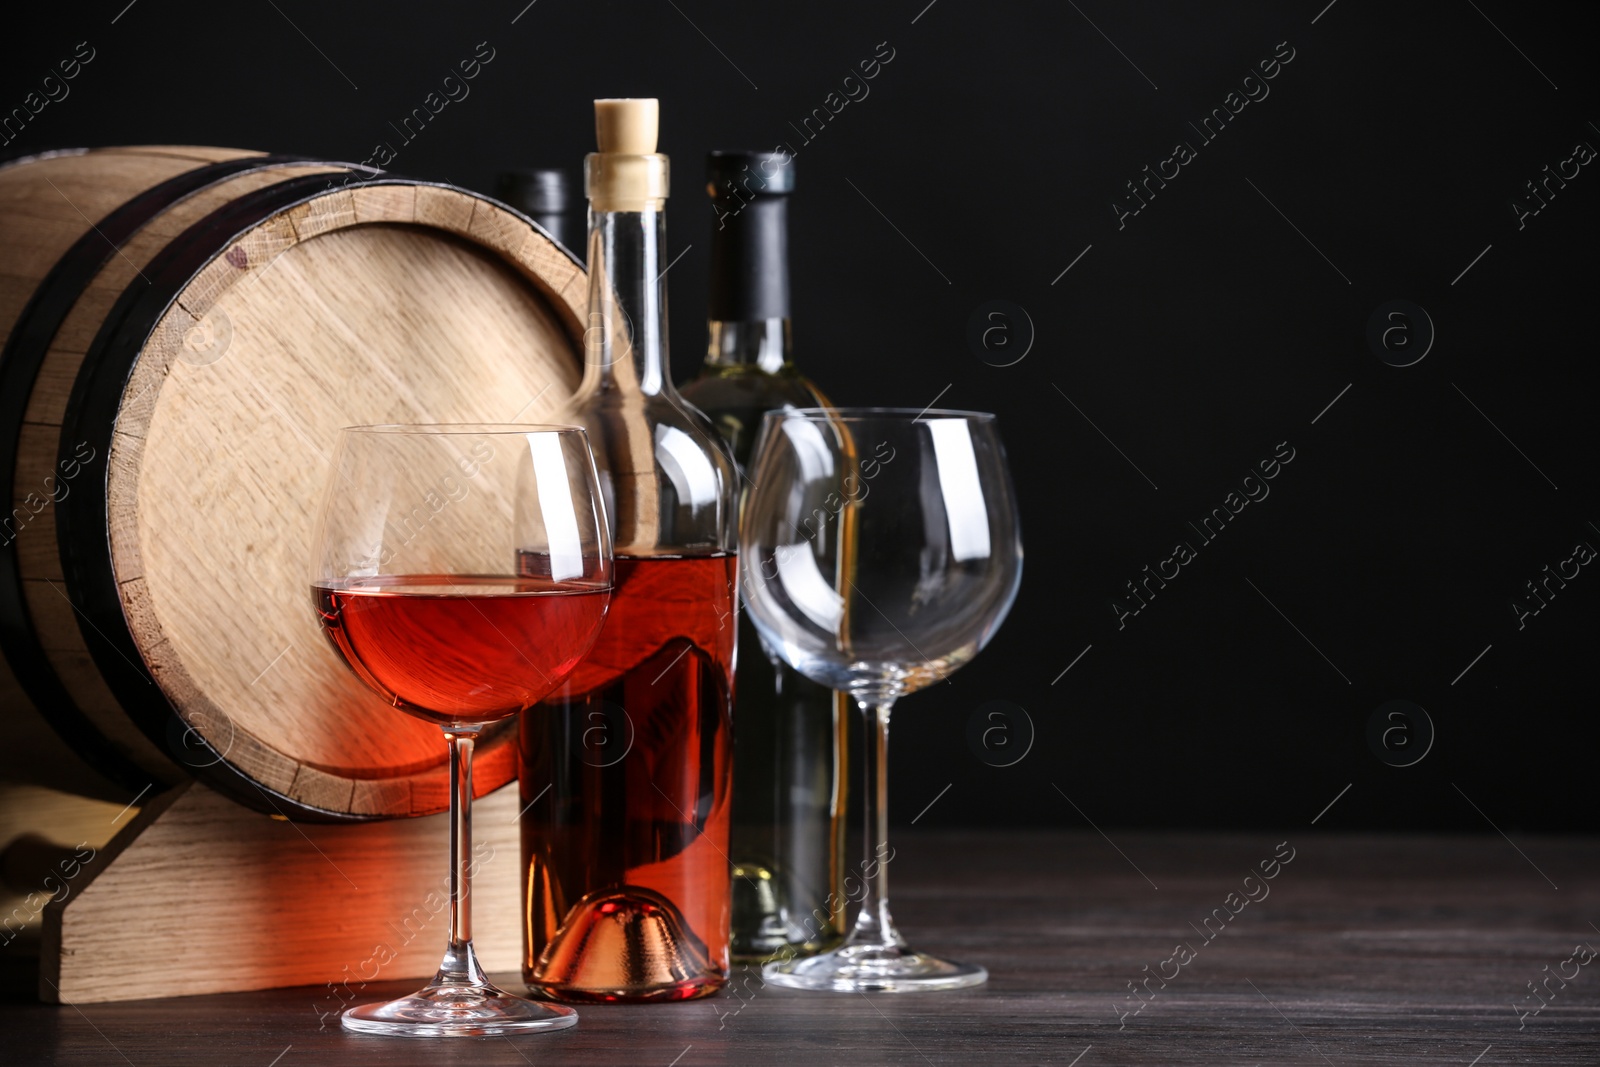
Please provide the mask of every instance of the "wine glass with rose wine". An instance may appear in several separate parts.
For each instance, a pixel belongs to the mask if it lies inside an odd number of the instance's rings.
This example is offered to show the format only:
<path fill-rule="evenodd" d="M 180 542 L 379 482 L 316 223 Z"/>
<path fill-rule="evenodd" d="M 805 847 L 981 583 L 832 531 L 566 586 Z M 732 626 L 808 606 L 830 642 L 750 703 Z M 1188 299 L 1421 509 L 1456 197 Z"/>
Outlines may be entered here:
<path fill-rule="evenodd" d="M 810 679 L 852 696 L 867 717 L 870 751 L 866 761 L 864 895 L 854 929 L 842 947 L 808 958 L 774 960 L 763 969 L 766 982 L 794 988 L 851 992 L 915 992 L 977 985 L 988 978 L 983 967 L 948 961 L 911 949 L 894 926 L 888 906 L 887 747 L 890 710 L 901 697 L 941 681 L 987 645 L 1008 612 L 1020 583 L 1023 555 L 1014 490 L 993 414 L 937 410 L 818 408 L 771 411 L 764 416 L 741 522 L 740 569 L 744 602 L 766 648 Z"/>
<path fill-rule="evenodd" d="M 388 425 L 346 428 L 340 435 L 322 507 L 313 555 L 312 594 L 327 637 L 355 674 L 396 709 L 440 726 L 449 749 L 451 853 L 448 945 L 440 969 L 426 988 L 396 1001 L 352 1007 L 341 1016 L 344 1028 L 357 1032 L 419 1037 L 494 1035 L 567 1027 L 578 1021 L 572 1009 L 511 996 L 489 983 L 473 951 L 469 901 L 471 758 L 475 739 L 486 726 L 530 709 L 559 685 L 588 651 L 602 627 L 612 588 L 612 554 L 596 469 L 584 430 L 574 427 L 482 425 Z"/>

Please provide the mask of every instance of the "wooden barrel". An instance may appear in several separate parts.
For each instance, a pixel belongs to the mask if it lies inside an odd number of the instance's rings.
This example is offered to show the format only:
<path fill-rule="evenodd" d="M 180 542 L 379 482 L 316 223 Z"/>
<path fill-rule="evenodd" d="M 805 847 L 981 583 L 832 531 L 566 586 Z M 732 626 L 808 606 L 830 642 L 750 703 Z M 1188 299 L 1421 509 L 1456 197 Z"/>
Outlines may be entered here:
<path fill-rule="evenodd" d="M 0 166 L 0 493 L 11 509 L 0 529 L 0 774 L 128 802 L 192 774 L 250 807 L 294 818 L 342 820 L 427 814 L 447 807 L 445 750 L 438 729 L 393 710 L 350 674 L 327 645 L 311 607 L 308 565 L 312 528 L 338 427 L 371 422 L 549 421 L 578 383 L 581 365 L 580 309 L 586 296 L 582 266 L 523 217 L 469 191 L 388 176 L 359 167 L 212 148 L 142 147 L 42 154 Z M 503 728 L 480 743 L 475 783 L 483 793 L 514 777 L 514 735 Z"/>

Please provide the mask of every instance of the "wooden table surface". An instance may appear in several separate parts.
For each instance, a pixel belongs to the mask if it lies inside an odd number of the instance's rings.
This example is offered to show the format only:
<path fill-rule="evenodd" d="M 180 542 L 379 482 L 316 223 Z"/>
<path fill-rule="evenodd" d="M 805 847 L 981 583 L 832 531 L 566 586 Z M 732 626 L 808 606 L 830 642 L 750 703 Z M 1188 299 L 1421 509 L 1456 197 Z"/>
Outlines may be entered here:
<path fill-rule="evenodd" d="M 626 1064 L 630 1067 L 692 1067 L 703 1064 L 1158 1064 L 1167 1067 L 1221 1064 L 1600 1065 L 1600 966 L 1586 960 L 1600 936 L 1600 843 L 1593 840 L 1339 836 L 1311 831 L 1289 838 L 1294 857 L 1252 902 L 1242 903 L 1252 867 L 1281 851 L 1276 837 L 1200 835 L 1098 834 L 951 832 L 897 835 L 893 893 L 897 917 L 915 945 L 988 966 L 992 980 L 977 990 L 921 995 L 825 995 L 766 988 L 746 974 L 717 999 L 646 1007 L 583 1007 L 576 1029 L 526 1037 L 418 1041 L 351 1036 L 318 1022 L 328 991 L 314 988 L 71 1007 L 12 1000 L 0 1006 L 0 1063 L 176 1065 L 421 1064 Z M 1174 976 L 1147 1001 L 1131 999 L 1129 984 L 1157 971 Z M 1223 932 L 1206 941 L 1204 921 L 1216 908 L 1231 916 Z M 1179 942 L 1191 946 L 1187 963 L 1170 962 Z M 406 983 L 368 989 L 374 995 L 404 992 Z"/>

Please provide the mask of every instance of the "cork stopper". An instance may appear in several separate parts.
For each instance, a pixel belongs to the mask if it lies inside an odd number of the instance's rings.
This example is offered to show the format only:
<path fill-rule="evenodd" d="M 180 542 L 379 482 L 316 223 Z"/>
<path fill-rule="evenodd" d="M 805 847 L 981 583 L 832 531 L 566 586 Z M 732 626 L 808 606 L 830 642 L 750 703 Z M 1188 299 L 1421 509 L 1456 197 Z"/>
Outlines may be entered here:
<path fill-rule="evenodd" d="M 601 99 L 594 101 L 598 151 L 585 158 L 586 190 L 595 210 L 617 212 L 659 211 L 664 208 L 669 186 L 668 158 L 656 152 L 659 122 L 659 103 L 653 98 Z"/>
<path fill-rule="evenodd" d="M 613 98 L 594 101 L 598 151 L 602 153 L 619 153 L 637 155 L 647 155 L 656 153 L 659 122 L 659 104 L 656 98 Z"/>

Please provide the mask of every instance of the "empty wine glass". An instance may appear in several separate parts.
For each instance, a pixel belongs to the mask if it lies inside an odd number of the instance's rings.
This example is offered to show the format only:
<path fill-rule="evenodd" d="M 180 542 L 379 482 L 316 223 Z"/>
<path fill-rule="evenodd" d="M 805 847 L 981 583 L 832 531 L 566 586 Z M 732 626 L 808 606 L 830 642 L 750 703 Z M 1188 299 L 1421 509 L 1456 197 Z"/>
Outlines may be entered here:
<path fill-rule="evenodd" d="M 417 1037 L 499 1035 L 572 1026 L 578 1019 L 572 1008 L 528 1001 L 503 992 L 488 981 L 473 950 L 469 907 L 471 758 L 475 740 L 486 726 L 531 708 L 560 684 L 589 650 L 602 626 L 612 587 L 612 554 L 596 471 L 584 430 L 573 427 L 471 425 L 395 426 L 352 427 L 341 431 L 316 535 L 311 589 L 326 635 L 354 673 L 395 708 L 440 726 L 449 748 L 451 852 L 448 945 L 440 970 L 423 990 L 393 1002 L 355 1006 L 342 1014 L 343 1027 L 358 1032 Z"/>
<path fill-rule="evenodd" d="M 1023 555 L 1013 487 L 993 414 L 935 410 L 819 408 L 772 411 L 764 417 L 741 524 L 741 585 L 746 607 L 767 648 L 810 679 L 850 694 L 866 715 L 873 750 L 866 763 L 864 897 L 854 930 L 843 945 L 827 954 L 767 963 L 763 977 L 777 986 L 852 992 L 933 990 L 977 985 L 988 978 L 984 968 L 940 959 L 911 949 L 892 924 L 887 893 L 887 745 L 890 710 L 899 698 L 942 679 L 970 660 L 991 639 L 1010 608 L 1020 582 Z"/>

